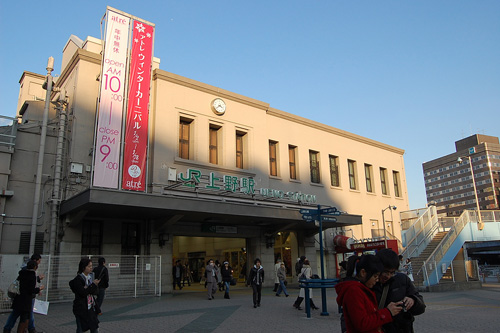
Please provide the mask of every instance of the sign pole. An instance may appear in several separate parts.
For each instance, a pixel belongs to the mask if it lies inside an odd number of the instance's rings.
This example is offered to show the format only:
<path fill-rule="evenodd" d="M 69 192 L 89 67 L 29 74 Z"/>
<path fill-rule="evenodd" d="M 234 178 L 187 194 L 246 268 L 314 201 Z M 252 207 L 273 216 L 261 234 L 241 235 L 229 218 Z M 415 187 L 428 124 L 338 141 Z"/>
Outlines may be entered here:
<path fill-rule="evenodd" d="M 322 221 L 321 210 L 321 205 L 318 205 L 318 209 L 319 231 L 320 254 L 321 268 L 321 280 L 325 280 L 324 267 L 324 260 L 323 239 Z M 324 316 L 328 316 L 329 314 L 326 309 L 327 309 L 326 296 L 326 288 L 321 288 L 322 302 L 322 310 L 321 315 Z"/>

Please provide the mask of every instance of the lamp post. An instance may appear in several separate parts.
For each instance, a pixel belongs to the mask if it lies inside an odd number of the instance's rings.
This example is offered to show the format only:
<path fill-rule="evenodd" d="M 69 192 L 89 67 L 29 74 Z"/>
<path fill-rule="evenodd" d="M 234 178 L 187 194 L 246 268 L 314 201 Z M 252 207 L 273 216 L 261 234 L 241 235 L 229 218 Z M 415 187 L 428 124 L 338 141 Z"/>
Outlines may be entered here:
<path fill-rule="evenodd" d="M 478 230 L 483 230 L 484 226 L 480 212 L 479 199 L 478 201 L 477 191 L 474 173 L 473 170 L 472 160 L 470 156 L 464 156 L 462 157 L 458 157 L 457 161 L 458 163 L 462 163 L 462 158 L 467 158 L 469 161 L 470 168 L 472 179 L 476 204 L 478 219 Z"/>
<path fill-rule="evenodd" d="M 396 206 L 390 205 L 389 206 L 383 209 L 382 212 L 383 221 L 384 237 L 385 248 L 387 248 L 387 242 L 386 231 L 385 220 L 385 216 L 384 214 L 387 209 L 391 209 L 396 210 L 397 208 Z"/>

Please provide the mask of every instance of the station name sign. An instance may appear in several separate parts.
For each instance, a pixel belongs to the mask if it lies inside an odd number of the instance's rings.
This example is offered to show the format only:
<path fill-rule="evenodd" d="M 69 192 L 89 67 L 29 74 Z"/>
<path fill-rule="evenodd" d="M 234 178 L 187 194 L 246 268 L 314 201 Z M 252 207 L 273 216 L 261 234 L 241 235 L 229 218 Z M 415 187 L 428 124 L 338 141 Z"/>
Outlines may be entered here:
<path fill-rule="evenodd" d="M 273 198 L 311 204 L 316 203 L 316 195 L 310 194 L 305 194 L 300 192 L 277 190 L 279 189 L 263 188 L 257 188 L 254 179 L 250 177 L 240 177 L 229 175 L 218 176 L 213 172 L 204 175 L 200 170 L 192 169 L 188 168 L 185 173 L 181 173 L 177 174 L 177 180 L 183 182 L 183 186 L 190 187 L 203 187 L 212 190 L 246 194 L 252 196 L 259 195 L 266 198 Z"/>

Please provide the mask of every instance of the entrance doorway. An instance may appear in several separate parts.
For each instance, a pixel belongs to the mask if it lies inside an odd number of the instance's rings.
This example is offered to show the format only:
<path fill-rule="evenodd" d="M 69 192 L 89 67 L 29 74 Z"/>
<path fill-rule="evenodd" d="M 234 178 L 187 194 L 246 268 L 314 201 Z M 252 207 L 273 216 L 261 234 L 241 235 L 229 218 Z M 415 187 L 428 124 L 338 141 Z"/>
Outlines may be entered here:
<path fill-rule="evenodd" d="M 204 272 L 208 260 L 212 259 L 221 263 L 227 260 L 232 268 L 234 277 L 240 279 L 240 275 L 246 271 L 246 238 L 202 237 L 173 236 L 173 263 L 180 259 L 184 266 L 187 262 L 193 283 L 194 282 L 200 282 L 204 280 Z"/>

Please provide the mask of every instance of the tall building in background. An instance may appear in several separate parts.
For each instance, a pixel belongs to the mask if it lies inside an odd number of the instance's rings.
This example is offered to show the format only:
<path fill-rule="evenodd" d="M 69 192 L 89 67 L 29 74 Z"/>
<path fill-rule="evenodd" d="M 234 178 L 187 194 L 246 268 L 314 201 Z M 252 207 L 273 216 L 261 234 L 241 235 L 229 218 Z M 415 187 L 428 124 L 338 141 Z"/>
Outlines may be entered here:
<path fill-rule="evenodd" d="M 449 216 L 458 216 L 466 209 L 477 210 L 472 173 L 474 177 L 480 209 L 485 210 L 499 209 L 500 193 L 500 146 L 498 137 L 476 134 L 455 142 L 456 152 L 422 164 L 423 168 L 427 199 L 427 203 L 436 203 L 438 214 Z"/>

